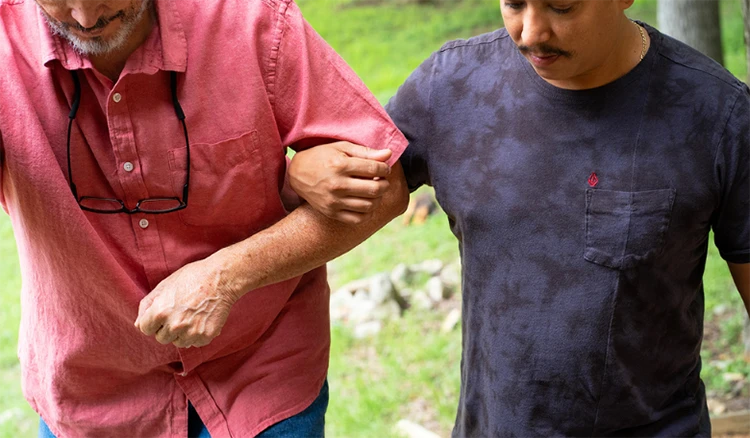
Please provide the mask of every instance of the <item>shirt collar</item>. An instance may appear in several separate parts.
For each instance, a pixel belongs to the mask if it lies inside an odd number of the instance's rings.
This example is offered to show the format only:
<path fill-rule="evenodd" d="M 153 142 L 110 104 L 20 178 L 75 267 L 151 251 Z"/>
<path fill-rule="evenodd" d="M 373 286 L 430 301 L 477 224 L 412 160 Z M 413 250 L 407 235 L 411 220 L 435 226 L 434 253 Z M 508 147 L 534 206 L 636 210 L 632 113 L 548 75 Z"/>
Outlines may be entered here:
<path fill-rule="evenodd" d="M 182 23 L 172 0 L 153 0 L 156 8 L 157 21 L 151 34 L 131 57 L 143 51 L 141 65 L 144 72 L 163 70 L 182 72 L 186 71 L 187 57 L 187 41 Z M 42 13 L 38 8 L 38 23 L 41 46 L 41 61 L 46 68 L 54 61 L 58 61 L 66 70 L 75 70 L 93 67 L 89 59 L 79 54 L 62 38 L 52 33 Z"/>

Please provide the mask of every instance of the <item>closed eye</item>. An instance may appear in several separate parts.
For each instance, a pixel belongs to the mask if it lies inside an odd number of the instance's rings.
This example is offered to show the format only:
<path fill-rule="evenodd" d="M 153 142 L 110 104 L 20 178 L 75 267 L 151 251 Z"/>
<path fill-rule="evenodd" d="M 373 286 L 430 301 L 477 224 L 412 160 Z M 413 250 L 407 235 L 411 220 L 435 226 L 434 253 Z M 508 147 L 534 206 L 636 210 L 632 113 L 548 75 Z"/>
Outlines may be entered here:
<path fill-rule="evenodd" d="M 562 8 L 550 7 L 550 9 L 554 12 L 558 14 L 564 14 L 569 13 L 572 9 L 572 7 Z"/>
<path fill-rule="evenodd" d="M 504 3 L 505 7 L 514 10 L 519 10 L 523 8 L 524 4 L 524 2 L 515 2 L 509 1 Z"/>

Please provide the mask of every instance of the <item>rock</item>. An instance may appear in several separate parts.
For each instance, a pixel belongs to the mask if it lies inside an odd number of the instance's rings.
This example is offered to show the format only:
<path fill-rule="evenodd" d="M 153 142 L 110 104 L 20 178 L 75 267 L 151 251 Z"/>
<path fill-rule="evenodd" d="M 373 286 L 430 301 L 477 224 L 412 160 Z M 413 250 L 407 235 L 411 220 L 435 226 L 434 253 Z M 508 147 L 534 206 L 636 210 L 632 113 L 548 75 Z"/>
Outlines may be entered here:
<path fill-rule="evenodd" d="M 731 362 L 731 360 L 712 360 L 711 362 L 710 360 L 710 365 L 714 366 L 720 370 L 726 370 Z"/>
<path fill-rule="evenodd" d="M 354 299 L 352 294 L 347 290 L 341 289 L 330 296 L 330 316 L 333 321 L 346 320 L 351 309 Z"/>
<path fill-rule="evenodd" d="M 717 304 L 713 309 L 713 313 L 714 315 L 719 316 L 724 315 L 730 308 L 728 305 L 724 304 Z"/>
<path fill-rule="evenodd" d="M 401 307 L 394 301 L 387 301 L 374 308 L 370 315 L 372 319 L 382 321 L 390 320 L 395 319 L 400 317 L 401 313 Z"/>
<path fill-rule="evenodd" d="M 416 423 L 412 422 L 408 420 L 402 419 L 397 422 L 396 427 L 397 432 L 401 435 L 407 438 L 440 438 L 438 435 L 431 431 Z"/>
<path fill-rule="evenodd" d="M 456 308 L 451 310 L 444 320 L 441 326 L 441 333 L 448 333 L 452 331 L 456 326 L 459 322 L 461 318 L 461 310 Z"/>
<path fill-rule="evenodd" d="M 374 310 L 378 305 L 369 298 L 367 294 L 363 289 L 356 292 L 350 305 L 350 309 L 348 319 L 352 324 L 358 324 L 372 319 L 372 315 Z"/>
<path fill-rule="evenodd" d="M 371 300 L 378 304 L 383 303 L 388 300 L 394 298 L 395 290 L 394 286 L 388 274 L 377 274 L 369 279 L 369 295 Z"/>
<path fill-rule="evenodd" d="M 367 290 L 370 284 L 370 279 L 368 278 L 366 279 L 361 279 L 350 282 L 339 288 L 337 292 L 344 290 L 348 291 L 352 296 L 356 291 L 361 290 Z"/>
<path fill-rule="evenodd" d="M 353 297 L 354 301 L 369 301 L 369 294 L 367 290 L 365 289 L 358 289 L 360 290 L 356 290 L 353 294 Z"/>
<path fill-rule="evenodd" d="M 732 390 L 731 388 L 731 393 L 733 397 L 740 397 L 745 387 L 745 381 L 743 380 L 738 380 L 740 381 L 735 381 Z"/>
<path fill-rule="evenodd" d="M 740 382 L 745 380 L 745 378 L 744 374 L 740 373 L 732 372 L 727 372 L 722 375 L 724 381 L 729 382 Z"/>
<path fill-rule="evenodd" d="M 436 302 L 442 301 L 450 296 L 449 290 L 445 287 L 441 279 L 437 277 L 431 277 L 427 282 L 425 286 L 429 297 Z"/>
<path fill-rule="evenodd" d="M 413 272 L 404 264 L 398 264 L 392 269 L 390 276 L 392 283 L 396 288 L 400 290 L 409 286 Z"/>
<path fill-rule="evenodd" d="M 708 399 L 707 401 L 709 412 L 714 415 L 718 415 L 724 413 L 726 410 L 726 405 L 720 401 L 716 399 Z"/>
<path fill-rule="evenodd" d="M 18 408 L 14 408 L 4 411 L 0 411 L 0 425 L 10 421 L 17 422 L 23 418 L 24 414 L 22 410 Z"/>
<path fill-rule="evenodd" d="M 422 272 L 426 273 L 431 276 L 435 276 L 439 274 L 443 268 L 444 265 L 442 261 L 437 259 L 433 259 L 431 260 L 426 260 L 418 264 L 411 267 L 411 270 L 415 272 Z"/>
<path fill-rule="evenodd" d="M 445 266 L 442 270 L 440 274 L 440 278 L 443 282 L 446 287 L 456 290 L 460 289 L 462 278 L 462 273 L 460 261 L 456 261 Z"/>
<path fill-rule="evenodd" d="M 422 310 L 427 310 L 433 308 L 434 302 L 430 298 L 426 292 L 421 290 L 417 290 L 412 294 L 410 302 L 411 307 Z"/>
<path fill-rule="evenodd" d="M 397 292 L 402 298 L 408 301 L 411 296 L 413 295 L 414 291 L 413 289 L 407 287 L 399 290 Z"/>
<path fill-rule="evenodd" d="M 374 336 L 380 332 L 382 328 L 382 323 L 379 321 L 369 321 L 367 322 L 359 323 L 354 327 L 353 334 L 356 339 L 362 339 Z"/>

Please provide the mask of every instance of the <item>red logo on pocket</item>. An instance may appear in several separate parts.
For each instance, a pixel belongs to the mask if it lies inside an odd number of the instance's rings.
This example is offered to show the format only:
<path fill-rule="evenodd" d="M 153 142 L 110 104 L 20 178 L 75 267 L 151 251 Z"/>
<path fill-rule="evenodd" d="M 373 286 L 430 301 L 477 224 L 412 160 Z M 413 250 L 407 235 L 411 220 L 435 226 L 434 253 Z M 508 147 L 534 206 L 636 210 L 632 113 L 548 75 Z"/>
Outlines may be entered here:
<path fill-rule="evenodd" d="M 588 179 L 588 185 L 589 183 L 590 187 L 594 187 L 598 184 L 599 180 L 596 174 L 597 173 L 592 172 Z"/>

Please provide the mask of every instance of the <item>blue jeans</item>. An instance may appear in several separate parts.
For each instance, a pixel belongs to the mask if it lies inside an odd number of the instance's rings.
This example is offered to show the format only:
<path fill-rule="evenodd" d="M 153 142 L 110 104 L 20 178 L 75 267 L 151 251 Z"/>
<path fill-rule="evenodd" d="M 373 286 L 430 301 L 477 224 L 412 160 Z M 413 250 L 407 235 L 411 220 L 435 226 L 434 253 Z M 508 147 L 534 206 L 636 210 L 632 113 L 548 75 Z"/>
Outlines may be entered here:
<path fill-rule="evenodd" d="M 329 401 L 328 384 L 326 380 L 318 396 L 308 408 L 298 414 L 273 425 L 266 429 L 257 436 L 260 438 L 324 438 L 325 415 Z M 188 438 L 210 438 L 208 431 L 192 406 L 189 404 L 188 429 Z M 42 419 L 40 419 L 39 438 L 56 438 L 52 433 Z"/>

